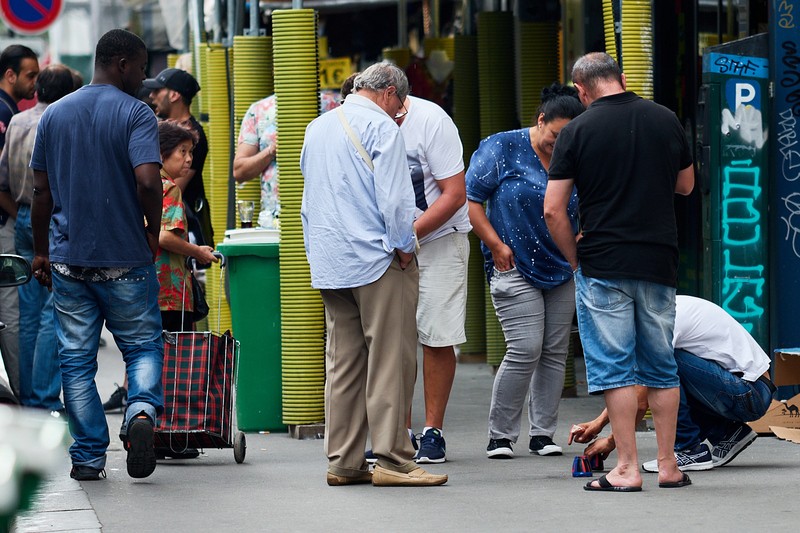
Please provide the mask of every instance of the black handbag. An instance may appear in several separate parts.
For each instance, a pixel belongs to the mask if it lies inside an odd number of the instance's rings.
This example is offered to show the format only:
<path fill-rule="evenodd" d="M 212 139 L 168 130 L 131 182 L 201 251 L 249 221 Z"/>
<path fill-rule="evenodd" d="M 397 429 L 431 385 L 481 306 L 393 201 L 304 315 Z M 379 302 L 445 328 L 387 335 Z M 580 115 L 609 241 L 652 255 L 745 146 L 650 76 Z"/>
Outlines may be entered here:
<path fill-rule="evenodd" d="M 191 322 L 197 322 L 207 317 L 209 313 L 209 307 L 205 295 L 205 291 L 191 270 L 189 270 L 190 276 L 194 306 L 191 315 Z"/>

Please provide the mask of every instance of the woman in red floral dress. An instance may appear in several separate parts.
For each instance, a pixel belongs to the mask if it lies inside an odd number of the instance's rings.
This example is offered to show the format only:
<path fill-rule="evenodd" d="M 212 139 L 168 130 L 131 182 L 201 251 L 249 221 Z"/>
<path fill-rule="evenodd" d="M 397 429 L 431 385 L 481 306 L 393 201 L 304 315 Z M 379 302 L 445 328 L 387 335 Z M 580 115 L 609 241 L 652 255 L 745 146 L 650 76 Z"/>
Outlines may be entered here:
<path fill-rule="evenodd" d="M 159 236 L 159 248 L 156 260 L 156 267 L 160 285 L 159 302 L 162 318 L 162 328 L 168 331 L 193 331 L 191 312 L 194 308 L 192 297 L 191 279 L 186 263 L 186 257 L 193 257 L 200 265 L 218 261 L 211 246 L 199 246 L 190 242 L 188 238 L 188 226 L 181 191 L 174 179 L 189 172 L 192 161 L 192 152 L 196 139 L 194 132 L 171 120 L 159 122 L 159 135 L 162 164 L 161 174 L 163 191 L 161 230 Z"/>

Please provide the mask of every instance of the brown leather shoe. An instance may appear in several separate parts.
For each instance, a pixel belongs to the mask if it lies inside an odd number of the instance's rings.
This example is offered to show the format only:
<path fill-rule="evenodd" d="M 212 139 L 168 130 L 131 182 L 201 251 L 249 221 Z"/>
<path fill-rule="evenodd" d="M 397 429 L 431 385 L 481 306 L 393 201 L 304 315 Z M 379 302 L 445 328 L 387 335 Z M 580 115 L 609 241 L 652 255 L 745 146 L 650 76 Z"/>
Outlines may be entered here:
<path fill-rule="evenodd" d="M 367 471 L 357 476 L 342 476 L 327 472 L 327 484 L 330 486 L 338 486 L 360 484 L 368 484 L 372 482 L 372 472 Z"/>
<path fill-rule="evenodd" d="M 438 475 L 432 474 L 418 467 L 410 472 L 406 473 L 398 472 L 389 470 L 376 465 L 373 472 L 372 482 L 374 486 L 435 486 L 445 484 L 448 480 L 448 475 Z"/>

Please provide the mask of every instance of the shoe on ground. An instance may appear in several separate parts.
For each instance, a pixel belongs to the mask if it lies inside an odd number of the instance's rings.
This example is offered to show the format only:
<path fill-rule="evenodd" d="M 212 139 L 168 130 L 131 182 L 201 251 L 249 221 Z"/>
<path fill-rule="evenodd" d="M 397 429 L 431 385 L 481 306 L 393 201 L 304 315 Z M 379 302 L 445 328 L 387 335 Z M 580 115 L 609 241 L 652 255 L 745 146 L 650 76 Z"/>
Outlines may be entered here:
<path fill-rule="evenodd" d="M 487 448 L 487 457 L 493 459 L 510 459 L 514 457 L 511 440 L 507 439 L 490 439 Z"/>
<path fill-rule="evenodd" d="M 533 454 L 537 454 L 541 456 L 555 456 L 562 455 L 563 449 L 554 443 L 550 437 L 544 436 L 530 436 L 529 453 Z"/>
<path fill-rule="evenodd" d="M 678 468 L 682 471 L 699 471 L 710 470 L 715 466 L 712 461 L 712 457 L 707 445 L 702 443 L 690 449 L 680 451 L 675 453 Z M 642 464 L 642 468 L 645 472 L 658 473 L 658 468 L 657 460 L 652 460 Z"/>
<path fill-rule="evenodd" d="M 107 401 L 103 405 L 104 412 L 118 411 L 116 410 L 123 411 L 127 404 L 127 389 L 116 384 L 118 388 L 113 392 Z"/>
<path fill-rule="evenodd" d="M 165 448 L 157 447 L 154 451 L 156 459 L 161 460 L 168 458 L 175 459 L 193 459 L 199 457 L 200 453 L 198 449 L 194 448 L 189 448 L 179 451 L 172 450 L 171 448 Z"/>
<path fill-rule="evenodd" d="M 99 469 L 83 465 L 73 465 L 70 474 L 70 478 L 80 481 L 92 481 L 104 479 L 106 478 L 106 473 L 104 469 Z"/>
<path fill-rule="evenodd" d="M 446 460 L 446 445 L 441 430 L 435 428 L 431 428 L 426 431 L 420 439 L 419 449 L 415 457 L 416 463 L 444 463 Z"/>
<path fill-rule="evenodd" d="M 712 461 L 715 467 L 725 465 L 735 458 L 738 454 L 750 445 L 757 437 L 757 433 L 745 424 L 736 427 L 731 431 L 719 442 L 711 449 Z"/>
<path fill-rule="evenodd" d="M 365 451 L 365 459 L 369 464 L 373 464 L 377 462 L 378 459 L 371 448 Z M 410 433 L 409 434 L 412 446 L 415 451 L 419 449 L 418 442 L 417 443 L 418 435 L 413 434 L 410 429 Z"/>
<path fill-rule="evenodd" d="M 376 465 L 372 475 L 372 482 L 374 486 L 436 486 L 445 484 L 448 479 L 448 475 L 440 475 L 432 474 L 419 467 L 407 473 L 392 471 Z"/>
<path fill-rule="evenodd" d="M 367 471 L 357 476 L 341 476 L 328 472 L 326 478 L 328 486 L 339 486 L 359 484 L 368 484 L 373 482 L 373 476 L 372 472 Z"/>
<path fill-rule="evenodd" d="M 145 478 L 152 474 L 156 467 L 156 459 L 154 447 L 154 437 L 153 424 L 147 415 L 140 415 L 130 420 L 127 430 L 127 470 L 130 477 L 135 478 Z"/>

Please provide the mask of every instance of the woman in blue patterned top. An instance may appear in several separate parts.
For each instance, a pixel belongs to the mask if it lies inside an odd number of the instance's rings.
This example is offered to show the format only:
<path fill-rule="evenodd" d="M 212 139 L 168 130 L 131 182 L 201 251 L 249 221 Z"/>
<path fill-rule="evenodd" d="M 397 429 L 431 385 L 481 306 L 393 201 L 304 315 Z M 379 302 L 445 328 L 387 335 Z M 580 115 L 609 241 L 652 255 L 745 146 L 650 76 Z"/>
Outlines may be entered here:
<path fill-rule="evenodd" d="M 486 455 L 491 458 L 513 458 L 512 444 L 519 438 L 523 404 L 529 390 L 530 452 L 542 455 L 561 455 L 562 449 L 551 441 L 556 428 L 559 401 L 563 387 L 568 341 L 575 309 L 574 288 L 571 269 L 549 234 L 543 215 L 543 203 L 547 182 L 547 172 L 555 141 L 561 129 L 584 110 L 573 88 L 555 84 L 542 90 L 542 102 L 533 127 L 495 134 L 483 140 L 471 160 L 466 176 L 470 220 L 476 235 L 480 238 L 493 303 L 504 334 L 507 350 L 494 381 L 489 418 L 489 444 Z M 569 205 L 569 212 L 577 233 L 577 198 L 574 194 Z"/>

